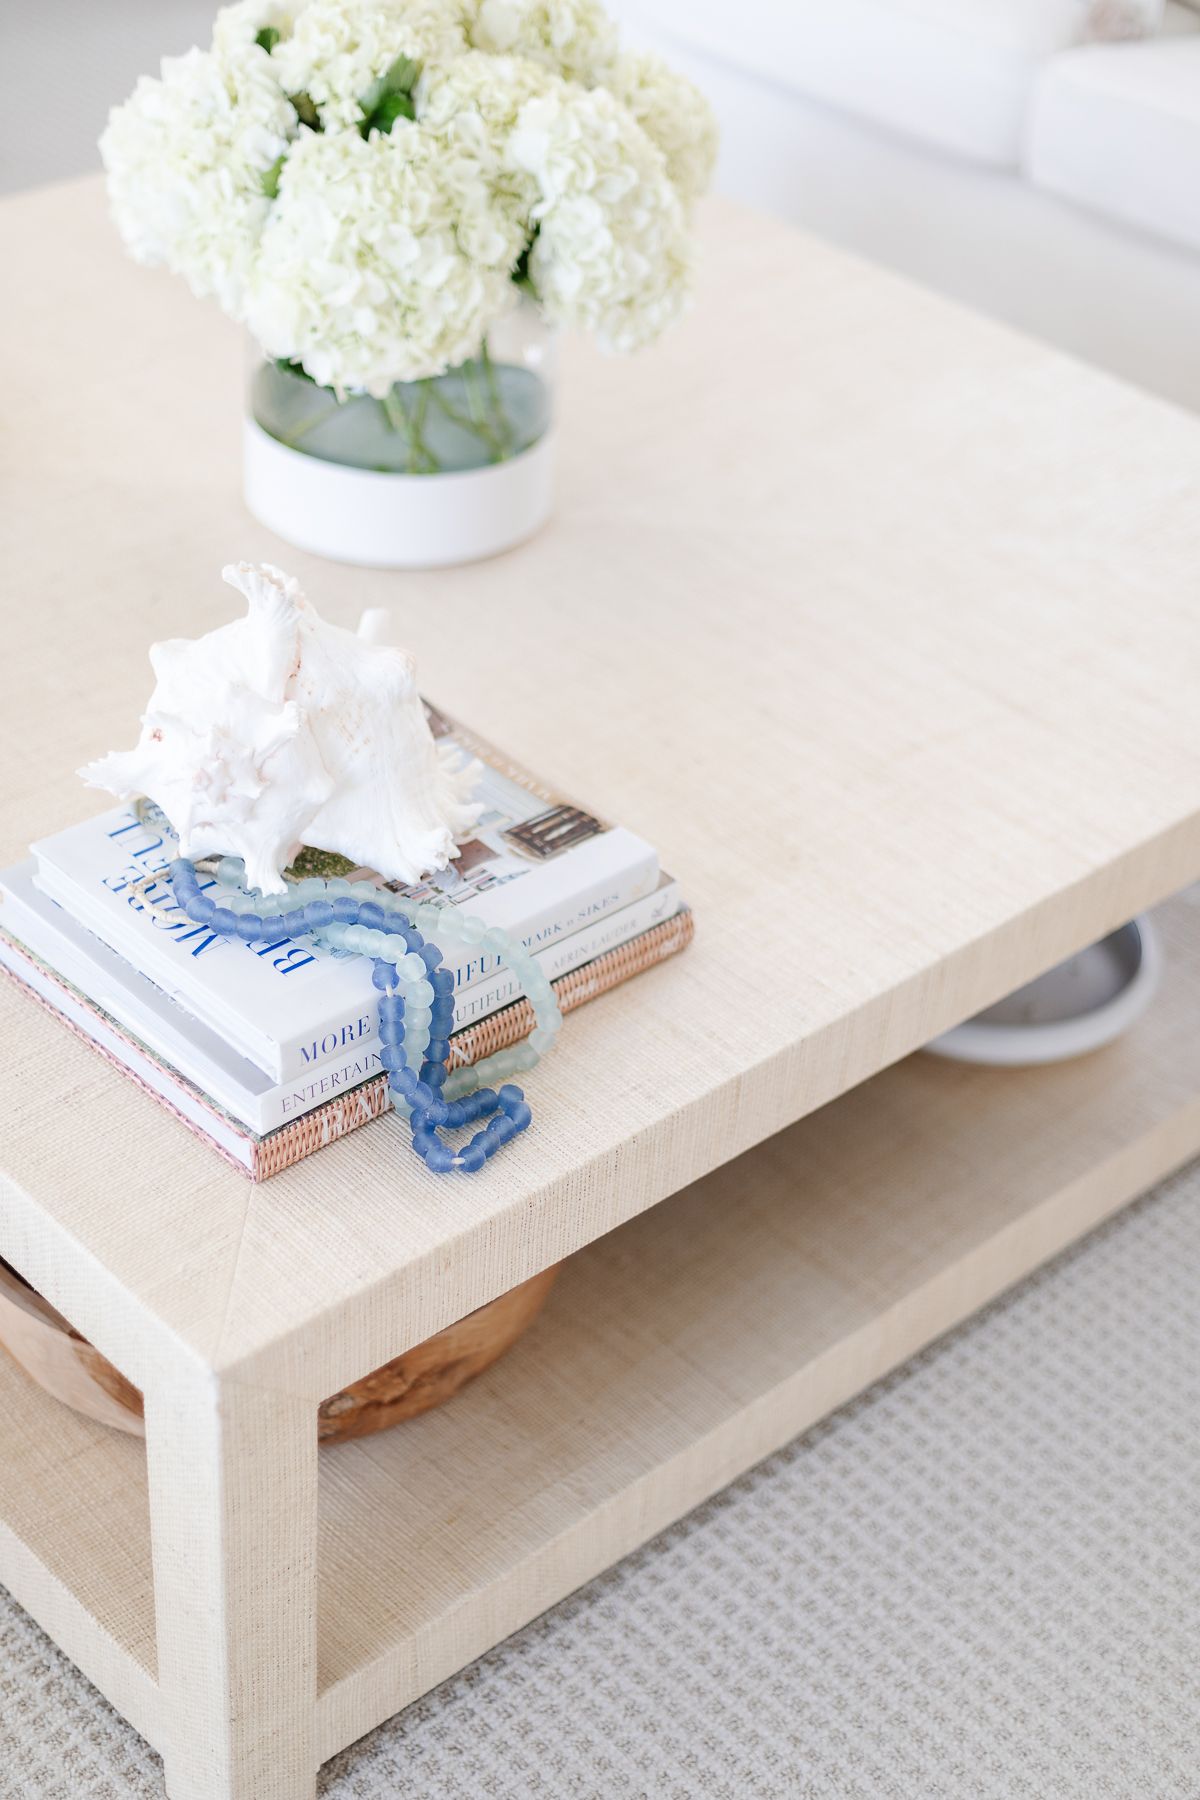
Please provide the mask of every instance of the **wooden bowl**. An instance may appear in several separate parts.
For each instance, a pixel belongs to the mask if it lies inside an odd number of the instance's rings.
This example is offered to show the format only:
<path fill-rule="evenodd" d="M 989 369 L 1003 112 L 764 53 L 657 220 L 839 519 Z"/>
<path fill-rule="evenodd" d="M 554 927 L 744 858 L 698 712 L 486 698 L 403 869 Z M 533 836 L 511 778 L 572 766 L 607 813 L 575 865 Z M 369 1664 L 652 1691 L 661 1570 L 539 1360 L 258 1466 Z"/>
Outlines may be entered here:
<path fill-rule="evenodd" d="M 496 1362 L 519 1338 L 540 1312 L 559 1269 L 555 1265 L 493 1300 L 319 1405 L 318 1436 L 320 1443 L 339 1443 L 377 1432 L 445 1403 L 472 1379 Z M 144 1436 L 142 1394 L 10 1267 L 0 1261 L 0 1344 L 45 1391 L 89 1418 L 132 1434 Z"/>

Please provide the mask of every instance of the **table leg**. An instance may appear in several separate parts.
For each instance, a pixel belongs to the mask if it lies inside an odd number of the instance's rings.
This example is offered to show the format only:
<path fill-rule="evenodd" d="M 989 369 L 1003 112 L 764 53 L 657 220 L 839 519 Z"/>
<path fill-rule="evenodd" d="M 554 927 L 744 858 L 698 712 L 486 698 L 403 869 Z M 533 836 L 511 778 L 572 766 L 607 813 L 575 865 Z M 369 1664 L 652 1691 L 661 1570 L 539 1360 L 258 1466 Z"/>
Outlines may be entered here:
<path fill-rule="evenodd" d="M 146 1425 L 152 1528 L 159 1680 L 164 1705 L 166 1782 L 170 1800 L 315 1800 L 317 1766 L 314 1736 L 316 1653 L 317 1421 L 312 1401 L 256 1388 L 175 1363 L 157 1391 L 146 1392 Z"/>

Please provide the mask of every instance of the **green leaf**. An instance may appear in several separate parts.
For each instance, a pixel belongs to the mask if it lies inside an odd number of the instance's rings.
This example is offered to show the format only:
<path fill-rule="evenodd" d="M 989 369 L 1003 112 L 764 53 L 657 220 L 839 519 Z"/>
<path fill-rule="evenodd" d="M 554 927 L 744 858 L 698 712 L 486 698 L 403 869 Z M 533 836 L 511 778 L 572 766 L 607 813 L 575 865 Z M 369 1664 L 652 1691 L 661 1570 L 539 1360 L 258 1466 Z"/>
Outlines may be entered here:
<path fill-rule="evenodd" d="M 539 298 L 530 273 L 530 259 L 533 248 L 537 240 L 539 227 L 535 226 L 529 243 L 525 246 L 511 272 L 511 279 L 518 288 L 535 300 Z"/>
<path fill-rule="evenodd" d="M 264 195 L 270 199 L 277 198 L 280 178 L 286 157 L 281 155 L 261 176 L 261 185 Z"/>
<path fill-rule="evenodd" d="M 363 116 L 360 130 L 363 137 L 368 137 L 372 131 L 389 132 L 398 117 L 411 121 L 416 117 L 412 94 L 421 73 L 421 64 L 406 55 L 398 56 L 380 79 L 373 84 L 361 103 Z"/>
<path fill-rule="evenodd" d="M 389 133 L 397 117 L 411 121 L 415 119 L 415 106 L 411 95 L 389 92 L 384 95 L 371 114 L 362 122 L 361 133 L 366 138 L 373 130 L 385 134 Z"/>
<path fill-rule="evenodd" d="M 256 44 L 270 54 L 280 39 L 281 34 L 278 29 L 268 26 L 258 32 L 255 39 Z"/>
<path fill-rule="evenodd" d="M 421 73 L 421 64 L 402 54 L 393 63 L 386 72 L 383 78 L 383 89 L 385 93 L 411 95 Z"/>
<path fill-rule="evenodd" d="M 316 132 L 322 129 L 320 118 L 316 105 L 306 92 L 302 91 L 288 96 L 300 122 Z"/>

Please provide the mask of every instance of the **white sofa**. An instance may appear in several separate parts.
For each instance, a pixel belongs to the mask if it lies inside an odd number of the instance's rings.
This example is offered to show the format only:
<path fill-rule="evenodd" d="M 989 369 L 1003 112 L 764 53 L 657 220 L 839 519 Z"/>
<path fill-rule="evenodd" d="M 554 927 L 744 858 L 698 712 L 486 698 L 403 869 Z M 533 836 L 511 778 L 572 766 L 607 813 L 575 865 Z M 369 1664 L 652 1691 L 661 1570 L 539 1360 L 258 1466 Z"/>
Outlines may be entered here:
<path fill-rule="evenodd" d="M 630 35 L 660 47 L 711 95 L 724 128 L 719 185 L 1192 407 L 1200 404 L 1200 12 L 1168 0 L 1159 34 L 1140 41 L 1079 43 L 1085 0 L 620 0 Z"/>

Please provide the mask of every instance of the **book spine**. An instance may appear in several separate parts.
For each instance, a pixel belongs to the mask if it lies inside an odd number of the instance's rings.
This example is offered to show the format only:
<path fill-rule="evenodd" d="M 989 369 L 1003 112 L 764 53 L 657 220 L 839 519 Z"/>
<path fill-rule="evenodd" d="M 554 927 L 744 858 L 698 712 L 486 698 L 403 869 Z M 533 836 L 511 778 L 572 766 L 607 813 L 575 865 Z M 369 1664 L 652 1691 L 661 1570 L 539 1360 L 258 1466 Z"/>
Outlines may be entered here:
<path fill-rule="evenodd" d="M 304 1074 L 280 1085 L 261 1098 L 253 1119 L 246 1120 L 261 1135 L 290 1123 L 318 1105 L 349 1090 L 380 1070 L 377 1024 L 373 1022 L 371 1031 L 359 1042 L 352 1055 L 333 1058 L 306 1068 Z M 679 884 L 672 882 L 537 954 L 538 965 L 552 982 L 650 930 L 680 910 Z M 506 968 L 456 994 L 453 1036 L 475 1026 L 522 997 L 519 983 Z"/>
<path fill-rule="evenodd" d="M 597 881 L 573 897 L 569 912 L 558 906 L 549 906 L 527 923 L 522 942 L 540 961 L 552 948 L 565 947 L 582 930 L 595 930 L 600 936 L 604 924 L 640 899 L 654 901 L 658 874 L 657 857 L 652 853 Z M 277 1064 L 282 1082 L 311 1078 L 318 1063 L 352 1050 L 361 1053 L 378 1046 L 377 1023 L 373 1004 L 332 1026 L 321 1038 L 293 1038 L 277 1045 Z M 455 977 L 455 1024 L 482 1017 L 515 995 L 518 987 L 495 957 L 468 950 L 446 960 Z M 476 992 L 484 982 L 489 982 L 490 999 Z M 590 948 L 579 957 L 581 961 L 599 952 Z"/>
<path fill-rule="evenodd" d="M 554 989 L 564 1015 L 686 949 L 694 934 L 693 915 L 685 906 L 672 918 L 554 982 Z M 335 1136 L 340 1136 L 390 1108 L 386 1079 L 382 1073 L 347 1097 L 312 1113 L 257 1143 L 251 1173 L 255 1180 L 265 1180 L 291 1166 Z M 452 1038 L 449 1067 L 472 1063 L 523 1040 L 536 1023 L 529 1002 L 523 999 Z M 337 1127 L 326 1136 L 321 1125 L 328 1113 Z M 351 1103 L 360 1095 L 365 1103 L 360 1114 Z"/>
<path fill-rule="evenodd" d="M 0 974 L 9 979 L 233 1165 L 256 1181 L 267 1179 L 389 1109 L 387 1082 L 382 1073 L 261 1138 L 235 1126 L 189 1083 L 111 1023 L 97 1007 L 40 966 L 14 945 L 0 957 Z M 561 1011 L 568 1012 L 683 950 L 693 937 L 693 914 L 685 907 L 672 918 L 554 982 Z M 527 1036 L 535 1023 L 531 1006 L 523 999 L 452 1038 L 450 1066 L 474 1062 Z"/>
<path fill-rule="evenodd" d="M 670 918 L 680 908 L 681 900 L 678 884 L 673 882 L 611 913 L 534 953 L 537 966 L 551 981 L 600 956 Z M 456 991 L 453 1030 L 457 1032 L 475 1024 L 521 997 L 520 983 L 503 965 L 490 975 Z"/>
<path fill-rule="evenodd" d="M 564 1015 L 685 949 L 694 936 L 694 917 L 686 905 L 668 920 L 554 981 L 553 988 Z M 452 1037 L 449 1067 L 471 1064 L 523 1040 L 535 1027 L 533 1008 L 525 997 Z"/>

